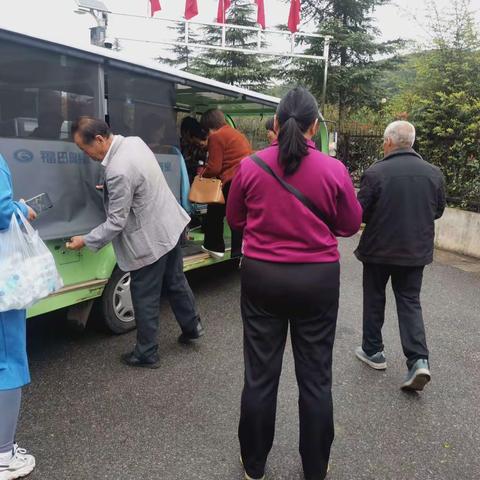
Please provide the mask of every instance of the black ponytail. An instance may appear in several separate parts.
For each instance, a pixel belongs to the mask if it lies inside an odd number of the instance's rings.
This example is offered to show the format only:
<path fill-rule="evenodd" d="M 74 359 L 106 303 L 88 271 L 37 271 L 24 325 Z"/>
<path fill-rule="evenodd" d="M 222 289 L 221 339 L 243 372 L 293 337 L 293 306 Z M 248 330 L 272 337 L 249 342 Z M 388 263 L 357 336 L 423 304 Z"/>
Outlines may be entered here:
<path fill-rule="evenodd" d="M 279 126 L 278 138 L 279 148 L 279 163 L 286 175 L 290 175 L 296 172 L 300 166 L 302 160 L 308 153 L 308 148 L 307 141 L 304 135 L 319 116 L 318 105 L 312 94 L 302 87 L 297 87 L 292 90 L 283 98 L 278 107 L 276 113 Z"/>

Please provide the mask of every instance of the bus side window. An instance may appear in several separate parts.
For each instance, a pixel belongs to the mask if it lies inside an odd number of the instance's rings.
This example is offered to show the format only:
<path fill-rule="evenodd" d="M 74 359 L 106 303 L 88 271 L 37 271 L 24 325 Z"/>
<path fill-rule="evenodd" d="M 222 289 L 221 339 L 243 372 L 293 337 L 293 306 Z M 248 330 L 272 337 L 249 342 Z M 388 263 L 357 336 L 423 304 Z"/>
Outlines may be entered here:
<path fill-rule="evenodd" d="M 47 140 L 69 140 L 71 122 L 81 115 L 95 116 L 99 114 L 96 109 L 98 90 L 98 64 L 66 56 L 59 53 L 2 40 L 0 44 L 0 137 L 33 138 Z"/>
<path fill-rule="evenodd" d="M 118 68 L 109 66 L 106 77 L 108 96 L 107 100 L 109 120 L 113 133 L 118 133 L 124 135 L 135 135 L 141 137 L 155 153 L 165 152 L 165 146 L 171 145 L 178 146 L 179 141 L 176 129 L 175 94 L 175 88 L 174 83 Z"/>

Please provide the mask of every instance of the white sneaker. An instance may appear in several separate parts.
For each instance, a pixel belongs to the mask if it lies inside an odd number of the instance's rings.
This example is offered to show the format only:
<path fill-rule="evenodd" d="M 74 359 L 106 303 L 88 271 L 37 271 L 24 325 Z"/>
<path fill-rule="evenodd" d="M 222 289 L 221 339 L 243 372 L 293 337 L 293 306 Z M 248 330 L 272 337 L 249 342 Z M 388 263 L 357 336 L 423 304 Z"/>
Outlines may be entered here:
<path fill-rule="evenodd" d="M 12 457 L 7 465 L 0 465 L 0 480 L 13 480 L 24 477 L 30 474 L 35 467 L 35 460 L 34 456 L 27 454 L 25 449 L 18 448 L 15 443 Z"/>
<path fill-rule="evenodd" d="M 202 245 L 201 249 L 206 253 L 208 253 L 212 258 L 217 259 L 223 259 L 225 255 L 225 253 L 223 252 L 218 252 L 210 250 L 206 248 Z"/>

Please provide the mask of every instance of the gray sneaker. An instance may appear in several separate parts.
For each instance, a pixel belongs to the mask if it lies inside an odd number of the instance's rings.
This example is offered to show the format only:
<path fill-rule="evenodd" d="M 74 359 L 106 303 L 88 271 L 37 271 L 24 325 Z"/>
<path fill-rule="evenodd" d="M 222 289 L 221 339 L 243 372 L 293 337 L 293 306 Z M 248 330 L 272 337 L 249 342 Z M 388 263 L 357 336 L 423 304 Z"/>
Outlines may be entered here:
<path fill-rule="evenodd" d="M 422 391 L 427 383 L 431 380 L 431 376 L 427 359 L 418 359 L 408 373 L 405 382 L 401 385 L 401 389 L 409 391 Z"/>
<path fill-rule="evenodd" d="M 375 353 L 374 355 L 369 356 L 363 351 L 362 347 L 358 347 L 355 351 L 356 357 L 361 361 L 365 363 L 375 370 L 386 370 L 387 366 L 385 354 L 383 351 Z"/>

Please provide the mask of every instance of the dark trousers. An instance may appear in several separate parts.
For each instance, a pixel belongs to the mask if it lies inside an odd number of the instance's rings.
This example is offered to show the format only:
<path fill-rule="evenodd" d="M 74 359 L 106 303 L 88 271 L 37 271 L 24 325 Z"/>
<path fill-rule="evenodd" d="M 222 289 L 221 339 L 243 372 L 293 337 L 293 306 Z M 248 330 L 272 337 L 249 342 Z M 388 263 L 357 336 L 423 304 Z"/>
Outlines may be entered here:
<path fill-rule="evenodd" d="M 339 264 L 281 264 L 265 262 L 244 258 L 242 269 L 242 286 L 241 303 L 244 331 L 245 380 L 241 403 L 241 415 L 239 427 L 239 437 L 243 462 L 248 475 L 259 479 L 264 473 L 267 457 L 272 446 L 274 435 L 278 387 L 289 324 L 299 393 L 300 438 L 299 445 L 306 480 L 324 480 L 327 471 L 331 445 L 334 437 L 333 408 L 331 391 L 332 379 L 332 352 L 337 321 L 339 290 Z"/>
<path fill-rule="evenodd" d="M 183 258 L 180 243 L 177 246 L 153 264 L 131 272 L 131 292 L 137 327 L 137 343 L 135 349 L 135 355 L 141 359 L 158 360 L 158 344 L 157 337 L 159 328 L 160 304 L 162 294 L 167 296 L 175 317 L 183 332 L 194 332 L 199 320 L 194 297 L 183 271 Z"/>
<path fill-rule="evenodd" d="M 364 263 L 363 276 L 364 303 L 363 316 L 363 349 L 368 356 L 384 350 L 382 335 L 382 328 L 384 323 L 385 309 L 385 292 L 388 281 L 391 277 L 393 291 L 395 295 L 402 347 L 407 360 L 407 365 L 410 369 L 418 359 L 428 359 L 429 354 L 426 342 L 426 338 L 420 298 L 424 267 L 410 267 Z"/>
<path fill-rule="evenodd" d="M 224 231 L 224 220 L 226 213 L 226 208 L 231 182 L 229 182 L 223 186 L 223 192 L 225 200 L 225 205 L 215 204 L 208 205 L 205 226 L 204 228 L 205 232 L 204 247 L 215 252 L 225 252 Z M 237 257 L 241 255 L 242 241 L 242 232 L 231 230 L 231 238 L 232 242 L 231 247 L 231 253 L 232 257 Z"/>

